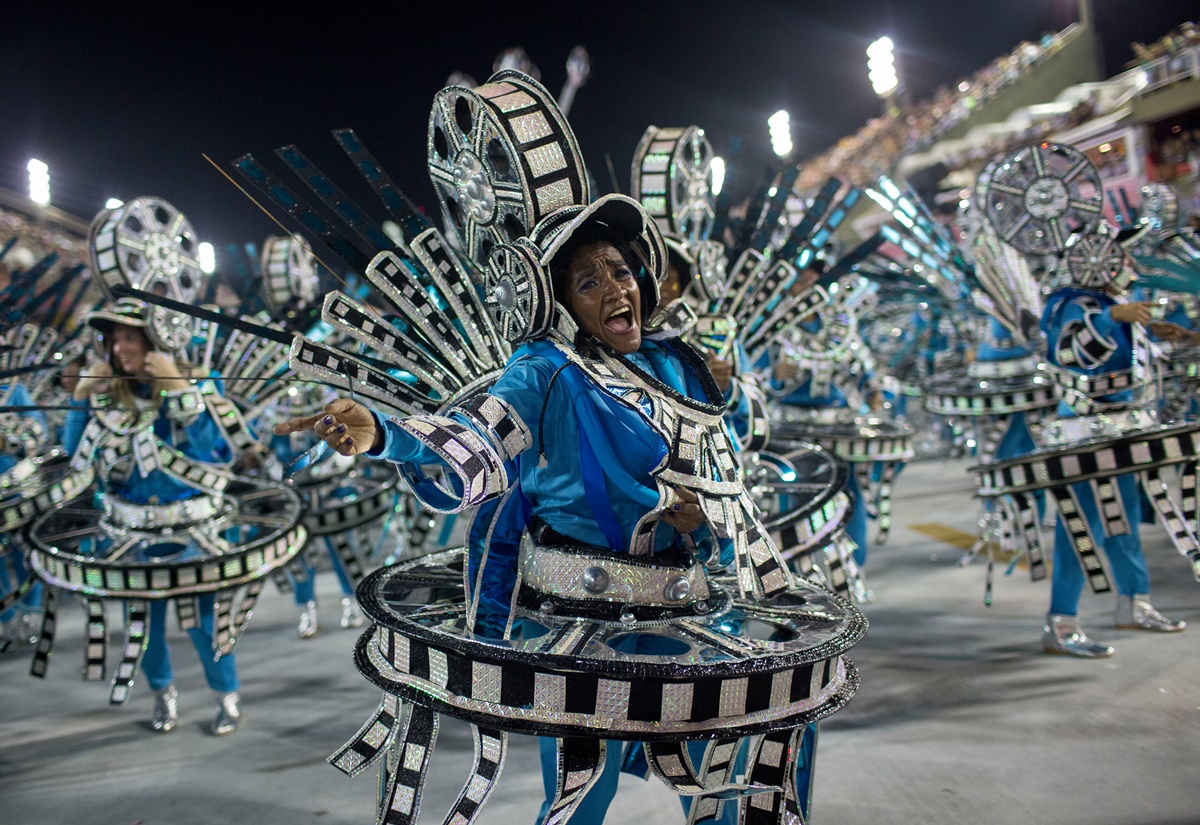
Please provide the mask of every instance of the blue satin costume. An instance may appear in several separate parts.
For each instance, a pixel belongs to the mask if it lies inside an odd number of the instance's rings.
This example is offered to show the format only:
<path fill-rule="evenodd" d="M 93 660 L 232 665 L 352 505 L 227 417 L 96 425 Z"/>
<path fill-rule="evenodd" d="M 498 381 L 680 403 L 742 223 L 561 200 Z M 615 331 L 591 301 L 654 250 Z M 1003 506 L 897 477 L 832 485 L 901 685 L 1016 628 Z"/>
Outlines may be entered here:
<path fill-rule="evenodd" d="M 519 348 L 489 393 L 506 401 L 530 430 L 533 446 L 505 464 L 509 479 L 519 479 L 512 495 L 482 504 L 470 537 L 470 581 L 476 581 L 483 532 L 492 531 L 479 601 L 478 632 L 499 638 L 507 622 L 515 580 L 518 542 L 531 517 L 536 516 L 558 533 L 581 542 L 627 553 L 636 523 L 660 502 L 651 472 L 667 456 L 668 444 L 649 426 L 645 417 L 607 395 L 547 341 L 536 341 Z M 626 357 L 632 364 L 679 392 L 700 399 L 706 398 L 700 380 L 666 344 L 644 338 L 640 350 Z M 614 794 L 625 755 L 619 743 L 609 743 L 604 771 L 571 817 L 571 825 L 600 825 Z M 439 457 L 391 421 L 384 422 L 385 444 L 371 455 L 405 465 L 441 464 Z M 542 739 L 543 777 L 548 796 L 537 821 L 543 821 L 554 792 L 556 772 L 554 739 Z M 655 545 L 663 550 L 681 539 L 673 529 L 660 522 Z M 690 535 L 702 546 L 714 547 L 705 525 Z M 688 744 L 694 760 L 698 765 L 707 742 Z M 471 420 L 451 413 L 456 422 L 473 427 Z M 726 818 L 732 816 L 737 806 L 726 805 Z M 722 561 L 730 559 L 721 546 Z"/>
<path fill-rule="evenodd" d="M 1110 310 L 1116 303 L 1115 299 L 1096 291 L 1067 287 L 1055 291 L 1047 302 L 1040 324 L 1048 339 L 1048 361 L 1058 366 L 1057 351 L 1069 324 L 1086 320 L 1098 335 L 1115 343 L 1115 348 L 1100 362 L 1089 365 L 1070 365 L 1071 371 L 1094 375 L 1129 369 L 1132 365 L 1132 339 L 1129 325 L 1113 321 Z M 1073 484 L 1093 536 L 1103 537 L 1103 546 L 1119 595 L 1147 594 L 1150 589 L 1150 579 L 1138 532 L 1141 512 L 1139 486 L 1134 475 L 1127 474 L 1115 478 L 1129 523 L 1130 534 L 1118 536 L 1107 536 L 1089 483 Z M 1060 515 L 1056 525 L 1050 613 L 1072 616 L 1077 615 L 1078 603 L 1086 580 Z M 1131 401 L 1132 392 L 1125 391 L 1098 400 L 1108 402 Z M 1072 417 L 1076 414 L 1065 403 L 1059 402 L 1059 417 Z"/>
<path fill-rule="evenodd" d="M 0 562 L 0 594 L 6 594 L 11 592 L 28 578 L 30 574 L 25 564 L 23 554 L 18 546 L 13 545 L 10 556 L 15 582 L 10 575 L 8 562 Z M 14 618 L 18 609 L 26 612 L 35 611 L 40 608 L 42 600 L 42 584 L 38 581 L 16 606 L 0 614 L 0 621 L 7 623 Z M 18 383 L 13 386 L 7 402 L 14 406 L 33 406 L 35 402 L 25 385 Z M 38 410 L 14 413 L 19 417 L 32 419 L 40 424 L 44 432 L 49 433 L 47 422 L 44 413 Z M 26 457 L 0 452 L 0 473 L 6 472 L 16 465 L 20 459 Z M 0 385 L 0 395 L 8 390 L 8 386 Z M 11 536 L 4 536 L 3 541 L 7 543 L 11 542 Z"/>
<path fill-rule="evenodd" d="M 160 405 L 153 426 L 156 435 L 194 460 L 213 463 L 223 463 L 230 460 L 232 451 L 206 408 L 189 426 L 181 427 L 167 417 L 164 405 Z M 237 674 L 235 656 L 232 652 L 214 660 L 213 644 L 215 595 L 210 594 L 197 597 L 199 625 L 187 632 L 197 652 L 210 688 L 221 693 L 238 690 L 240 684 Z M 170 685 L 174 677 L 169 654 L 166 631 L 168 599 L 150 600 L 146 648 L 142 662 L 142 669 L 152 690 L 159 691 Z M 134 465 L 128 479 L 113 491 L 123 498 L 134 503 L 167 503 L 198 496 L 199 492 L 156 469 L 144 477 Z M 72 401 L 65 428 L 64 446 L 72 453 L 77 449 L 89 417 L 87 401 Z M 149 397 L 149 385 L 140 385 L 136 391 L 141 397 Z M 166 552 L 175 552 L 179 545 L 158 545 Z M 147 554 L 154 555 L 155 547 L 150 547 Z"/>

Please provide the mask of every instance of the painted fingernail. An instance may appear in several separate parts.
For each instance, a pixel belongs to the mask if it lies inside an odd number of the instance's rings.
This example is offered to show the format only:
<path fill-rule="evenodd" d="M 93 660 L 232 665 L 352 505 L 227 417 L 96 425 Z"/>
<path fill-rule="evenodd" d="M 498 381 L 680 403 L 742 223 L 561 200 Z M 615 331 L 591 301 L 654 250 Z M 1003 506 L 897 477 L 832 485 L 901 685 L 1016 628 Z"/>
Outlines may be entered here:
<path fill-rule="evenodd" d="M 333 422 L 332 416 L 326 415 L 322 422 L 327 426 L 332 424 Z"/>
<path fill-rule="evenodd" d="M 681 505 L 678 503 L 676 503 L 672 505 L 672 511 L 679 511 Z"/>
<path fill-rule="evenodd" d="M 353 446 L 353 440 L 351 437 L 347 437 L 345 441 L 347 447 L 348 446 Z"/>
<path fill-rule="evenodd" d="M 344 433 L 346 430 L 346 425 L 344 424 L 340 424 L 335 430 L 339 433 Z"/>

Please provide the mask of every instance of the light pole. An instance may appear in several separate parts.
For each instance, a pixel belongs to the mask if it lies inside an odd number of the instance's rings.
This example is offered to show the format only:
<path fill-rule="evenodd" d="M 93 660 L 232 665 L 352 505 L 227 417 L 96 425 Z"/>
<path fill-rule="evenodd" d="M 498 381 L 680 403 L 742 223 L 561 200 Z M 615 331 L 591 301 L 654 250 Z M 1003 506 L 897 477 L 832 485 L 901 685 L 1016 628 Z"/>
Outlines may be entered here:
<path fill-rule="evenodd" d="M 891 39 L 885 36 L 878 39 L 869 45 L 866 50 L 868 58 L 868 76 L 874 91 L 884 102 L 885 112 L 889 109 L 893 98 L 899 86 L 899 82 L 894 59 L 894 45 Z"/>
<path fill-rule="evenodd" d="M 713 196 L 719 195 L 722 190 L 726 172 L 726 167 L 724 159 L 719 156 L 714 156 L 711 162 L 711 167 L 712 180 L 711 191 Z"/>
<path fill-rule="evenodd" d="M 37 159 L 31 159 L 26 166 L 29 173 L 29 197 L 33 202 L 43 206 L 50 205 L 50 181 L 47 164 Z"/>
<path fill-rule="evenodd" d="M 790 115 L 784 110 L 779 110 L 768 119 L 768 125 L 772 148 L 775 154 L 782 159 L 791 154 L 794 148 L 790 133 Z"/>

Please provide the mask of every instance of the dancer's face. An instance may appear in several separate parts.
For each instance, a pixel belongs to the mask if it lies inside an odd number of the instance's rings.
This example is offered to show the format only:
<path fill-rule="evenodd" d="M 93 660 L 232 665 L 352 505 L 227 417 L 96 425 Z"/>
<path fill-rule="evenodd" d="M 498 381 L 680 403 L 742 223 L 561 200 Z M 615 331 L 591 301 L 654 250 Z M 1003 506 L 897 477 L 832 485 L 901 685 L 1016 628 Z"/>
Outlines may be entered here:
<path fill-rule="evenodd" d="M 113 364 L 125 375 L 138 376 L 144 375 L 145 357 L 151 350 L 149 342 L 141 329 L 122 325 L 113 325 L 112 340 L 110 346 Z"/>
<path fill-rule="evenodd" d="M 564 302 L 581 329 L 619 353 L 628 354 L 639 350 L 641 342 L 640 292 L 635 274 L 614 245 L 606 241 L 596 241 L 582 246 L 574 252 L 569 265 L 565 286 L 566 294 Z"/>

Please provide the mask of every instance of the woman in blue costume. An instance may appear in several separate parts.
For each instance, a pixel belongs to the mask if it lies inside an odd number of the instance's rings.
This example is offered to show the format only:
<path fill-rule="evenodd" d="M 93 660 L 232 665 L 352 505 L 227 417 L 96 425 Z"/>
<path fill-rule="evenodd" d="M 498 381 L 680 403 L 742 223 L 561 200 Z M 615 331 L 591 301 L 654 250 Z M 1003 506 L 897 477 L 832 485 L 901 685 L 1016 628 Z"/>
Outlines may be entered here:
<path fill-rule="evenodd" d="M 1133 368 L 1135 325 L 1150 325 L 1152 304 L 1145 302 L 1118 303 L 1119 289 L 1111 283 L 1101 288 L 1072 285 L 1057 289 L 1047 300 L 1040 325 L 1047 338 L 1047 362 L 1077 374 L 1096 376 Z M 1115 478 L 1130 530 L 1126 535 L 1107 535 L 1089 483 L 1073 485 L 1093 536 L 1103 537 L 1103 547 L 1118 589 L 1116 627 L 1166 632 L 1183 631 L 1185 623 L 1164 618 L 1149 602 L 1150 579 L 1138 532 L 1141 506 L 1136 476 L 1127 474 Z M 1080 628 L 1076 609 L 1085 584 L 1085 575 L 1074 552 L 1071 539 L 1060 514 L 1056 524 L 1051 600 L 1043 635 L 1043 647 L 1047 652 L 1094 658 L 1110 657 L 1115 649 L 1091 640 Z M 1089 400 L 1104 405 L 1134 404 L 1133 392 L 1126 390 Z M 1069 418 L 1087 411 L 1074 409 L 1065 400 L 1059 404 L 1058 416 Z"/>
<path fill-rule="evenodd" d="M 795 387 L 777 399 L 783 405 L 808 409 L 849 409 L 849 403 L 845 395 L 835 382 L 830 382 L 823 392 L 814 395 L 812 375 L 808 375 L 797 387 L 798 365 L 780 352 L 775 355 L 770 384 L 778 392 L 783 392 L 788 387 Z M 848 473 L 845 491 L 853 503 L 851 518 L 845 528 L 845 533 L 855 543 L 854 560 L 859 567 L 865 566 L 868 555 L 868 516 L 856 472 Z M 824 261 L 818 261 L 814 267 L 803 270 L 791 288 L 793 294 L 798 294 L 812 286 L 820 277 L 824 270 Z M 801 332 L 814 335 L 820 332 L 822 321 L 815 315 L 800 321 L 796 328 Z M 870 409 L 876 409 L 883 396 L 872 392 Z M 860 388 L 866 385 L 870 376 L 856 376 Z M 769 365 L 765 355 L 758 367 L 764 369 Z M 859 597 L 870 601 L 870 594 L 862 593 Z"/>
<path fill-rule="evenodd" d="M 30 446 L 39 446 L 46 441 L 48 426 L 44 413 L 38 410 L 28 410 L 9 414 L 15 432 L 0 433 L 0 473 L 6 472 L 31 453 Z M 0 614 L 0 622 L 3 626 L 0 642 L 5 639 L 20 644 L 34 644 L 37 638 L 37 614 L 41 607 L 41 583 L 36 583 L 16 605 Z M 0 595 L 11 593 L 30 577 L 20 548 L 12 544 L 7 558 L 0 558 Z M 0 385 L 0 396 L 8 406 L 34 407 L 34 399 L 23 384 Z M 11 541 L 11 536 L 3 535 L 0 539 L 7 546 Z M 9 566 L 10 559 L 12 566 L 11 578 Z"/>
<path fill-rule="evenodd" d="M 320 629 L 316 596 L 317 563 L 305 552 L 301 552 L 296 561 L 303 571 L 302 576 L 288 568 L 293 587 L 294 602 L 301 612 L 297 633 L 298 639 L 314 638 Z M 346 630 L 362 627 L 364 619 L 354 598 L 354 585 L 348 572 L 333 543 L 329 537 L 323 535 L 319 540 L 327 552 L 331 567 L 337 578 L 341 592 L 342 613 L 339 625 Z M 274 436 L 271 441 L 271 450 L 284 468 L 292 467 L 312 446 L 310 437 L 304 437 L 301 433 L 289 436 Z M 334 496 L 341 498 L 354 495 L 357 491 L 349 485 L 334 489 Z"/>
<path fill-rule="evenodd" d="M 654 408 L 671 398 L 685 396 L 721 410 L 726 403 L 700 355 L 676 339 L 657 341 L 646 336 L 645 322 L 657 303 L 660 272 L 650 271 L 640 238 L 653 226 L 639 205 L 627 198 L 608 195 L 539 244 L 553 281 L 553 297 L 571 316 L 559 328 L 577 326 L 573 347 L 539 339 L 518 349 L 480 404 L 460 403 L 447 418 L 383 419 L 357 403 L 342 398 L 326 406 L 325 413 L 276 426 L 276 435 L 310 427 L 342 454 L 365 454 L 394 461 L 419 491 L 418 465 L 449 464 L 445 450 L 435 450 L 421 433 L 432 424 L 464 441 L 486 438 L 503 464 L 475 475 L 484 489 L 496 491 L 482 507 L 470 532 L 470 578 L 477 607 L 476 632 L 496 639 L 511 631 L 510 608 L 517 572 L 517 545 L 523 536 L 545 546 L 585 546 L 606 553 L 693 554 L 719 562 L 730 562 L 728 541 L 716 539 L 697 496 L 684 486 L 668 486 L 665 495 L 653 475 L 670 450 Z M 614 794 L 623 759 L 622 747 L 608 747 L 604 771 L 571 817 L 572 825 L 601 823 Z M 601 352 L 653 391 L 632 391 L 619 399 L 601 389 L 586 363 L 589 353 Z M 554 740 L 542 740 L 543 770 L 548 800 L 554 797 L 556 772 Z M 630 633 L 628 653 L 642 652 L 643 637 Z M 691 748 L 697 764 L 705 742 Z M 479 543 L 487 533 L 486 563 Z M 641 529 L 658 518 L 658 530 Z"/>
<path fill-rule="evenodd" d="M 231 459 L 231 450 L 204 404 L 196 399 L 190 405 L 183 398 L 198 391 L 183 375 L 172 354 L 155 349 L 146 334 L 146 306 L 140 302 L 123 298 L 111 312 L 97 312 L 88 318 L 109 360 L 92 363 L 75 388 L 65 430 L 64 446 L 73 453 L 79 444 L 90 416 L 89 399 L 107 386 L 116 406 L 124 409 L 155 408 L 154 431 L 158 438 L 200 462 L 225 463 Z M 217 710 L 210 730 L 218 736 L 236 731 L 240 717 L 236 663 L 232 652 L 213 660 L 214 595 L 198 596 L 199 625 L 187 631 L 197 651 L 209 685 L 216 694 Z M 168 600 L 158 599 L 150 601 L 147 641 L 142 667 L 156 700 L 152 724 L 155 731 L 168 732 L 178 725 L 178 700 L 168 648 L 166 619 Z M 166 504 L 200 495 L 198 490 L 177 481 L 159 469 L 144 475 L 135 464 L 126 479 L 111 491 L 126 501 L 138 504 Z M 148 554 L 178 552 L 178 544 L 152 545 Z"/>

